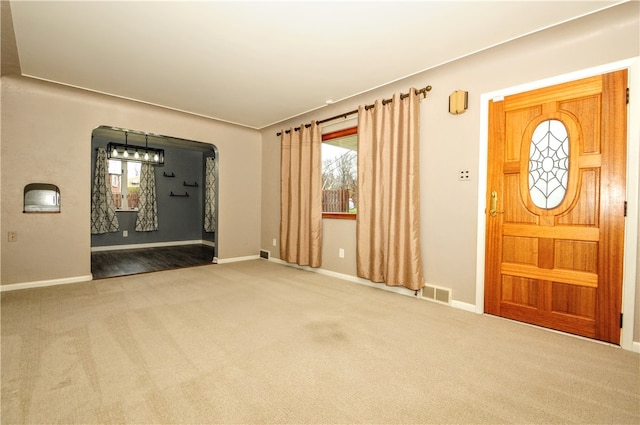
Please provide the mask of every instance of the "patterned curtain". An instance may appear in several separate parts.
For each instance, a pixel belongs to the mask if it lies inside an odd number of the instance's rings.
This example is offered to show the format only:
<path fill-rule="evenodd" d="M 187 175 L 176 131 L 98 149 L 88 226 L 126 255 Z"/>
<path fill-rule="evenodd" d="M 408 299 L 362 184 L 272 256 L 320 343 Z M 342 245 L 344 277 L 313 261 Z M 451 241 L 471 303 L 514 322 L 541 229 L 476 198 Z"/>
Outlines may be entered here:
<path fill-rule="evenodd" d="M 204 230 L 207 232 L 214 232 L 216 229 L 216 206 L 215 202 L 216 190 L 216 177 L 217 165 L 214 157 L 206 157 L 205 182 L 205 199 L 204 222 Z"/>
<path fill-rule="evenodd" d="M 94 178 L 92 191 L 91 214 L 91 234 L 103 234 L 109 232 L 116 232 L 120 229 L 113 200 L 108 171 L 108 160 L 105 148 L 98 148 L 97 152 Z"/>
<path fill-rule="evenodd" d="M 154 231 L 158 230 L 157 203 L 155 177 L 155 167 L 148 163 L 141 163 L 141 169 L 138 211 L 135 226 L 135 231 Z"/>

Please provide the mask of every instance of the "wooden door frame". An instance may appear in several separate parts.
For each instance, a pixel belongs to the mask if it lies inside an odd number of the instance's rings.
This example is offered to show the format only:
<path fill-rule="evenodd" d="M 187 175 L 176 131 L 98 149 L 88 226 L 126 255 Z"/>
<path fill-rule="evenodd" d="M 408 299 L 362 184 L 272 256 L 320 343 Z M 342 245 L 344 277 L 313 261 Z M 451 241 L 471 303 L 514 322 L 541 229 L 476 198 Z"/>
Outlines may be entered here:
<path fill-rule="evenodd" d="M 640 116 L 640 77 L 640 57 L 633 58 L 575 72 L 482 94 L 480 98 L 480 124 L 478 185 L 476 291 L 475 311 L 480 314 L 484 313 L 484 284 L 486 223 L 485 204 L 487 185 L 487 161 L 489 114 L 489 101 L 515 94 L 624 69 L 629 69 L 628 86 L 636 96 L 631 96 L 628 111 L 627 152 L 627 198 L 628 202 L 624 238 L 624 265 L 622 311 L 624 312 L 624 319 L 620 342 L 622 348 L 631 351 L 640 352 L 640 344 L 633 342 L 634 328 L 636 285 L 639 229 L 638 222 L 639 181 L 640 175 L 640 146 L 629 141 L 640 139 L 640 122 L 631 118 Z"/>

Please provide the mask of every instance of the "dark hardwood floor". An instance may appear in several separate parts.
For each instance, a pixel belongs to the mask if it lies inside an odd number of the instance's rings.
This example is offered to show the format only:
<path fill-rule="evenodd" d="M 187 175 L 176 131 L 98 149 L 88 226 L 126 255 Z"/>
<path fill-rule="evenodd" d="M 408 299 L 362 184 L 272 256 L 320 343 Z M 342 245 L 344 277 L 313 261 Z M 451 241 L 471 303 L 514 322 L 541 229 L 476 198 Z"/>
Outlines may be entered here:
<path fill-rule="evenodd" d="M 206 245 L 186 245 L 180 246 L 136 249 L 91 252 L 91 270 L 94 279 L 98 279 L 172 269 L 211 264 L 214 253 L 214 248 Z"/>

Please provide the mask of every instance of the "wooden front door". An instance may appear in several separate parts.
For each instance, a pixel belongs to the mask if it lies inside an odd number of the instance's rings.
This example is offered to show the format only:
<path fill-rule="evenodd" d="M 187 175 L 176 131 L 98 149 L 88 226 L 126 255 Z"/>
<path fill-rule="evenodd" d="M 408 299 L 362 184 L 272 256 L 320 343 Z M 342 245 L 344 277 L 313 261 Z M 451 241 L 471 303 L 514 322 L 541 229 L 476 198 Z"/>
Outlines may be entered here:
<path fill-rule="evenodd" d="M 620 337 L 622 291 L 626 161 L 626 105 L 627 71 L 616 72 L 506 97 L 501 101 L 490 101 L 489 120 L 488 179 L 486 206 L 485 312 L 491 314 L 618 344 Z"/>

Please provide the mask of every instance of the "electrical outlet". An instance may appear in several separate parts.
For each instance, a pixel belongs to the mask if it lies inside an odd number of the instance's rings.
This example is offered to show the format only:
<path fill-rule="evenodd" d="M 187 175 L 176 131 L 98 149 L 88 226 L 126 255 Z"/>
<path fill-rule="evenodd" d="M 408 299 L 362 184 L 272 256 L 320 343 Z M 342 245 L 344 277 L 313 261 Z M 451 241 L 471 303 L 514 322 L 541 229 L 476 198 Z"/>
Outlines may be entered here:
<path fill-rule="evenodd" d="M 276 238 L 273 238 L 272 242 L 272 246 L 276 247 L 275 246 L 277 245 L 277 242 Z"/>
<path fill-rule="evenodd" d="M 469 170 L 460 170 L 458 173 L 458 180 L 461 181 L 470 181 L 470 174 Z"/>
<path fill-rule="evenodd" d="M 345 254 L 344 249 L 340 248 L 339 251 L 339 258 L 344 258 L 345 256 Z"/>
<path fill-rule="evenodd" d="M 8 242 L 16 242 L 17 240 L 17 232 L 10 231 L 9 233 L 8 231 Z"/>
<path fill-rule="evenodd" d="M 125 230 L 123 232 L 123 237 L 128 237 L 128 232 L 129 231 Z"/>

